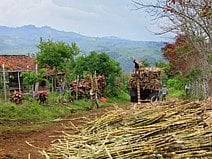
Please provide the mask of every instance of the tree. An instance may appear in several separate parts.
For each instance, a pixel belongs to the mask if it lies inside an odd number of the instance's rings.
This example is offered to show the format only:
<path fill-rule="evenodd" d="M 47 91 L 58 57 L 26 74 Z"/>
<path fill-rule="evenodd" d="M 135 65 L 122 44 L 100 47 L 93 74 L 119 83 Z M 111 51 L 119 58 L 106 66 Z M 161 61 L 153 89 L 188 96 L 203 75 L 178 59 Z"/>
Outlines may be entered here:
<path fill-rule="evenodd" d="M 150 67 L 150 63 L 146 60 L 148 59 L 145 59 L 141 61 L 141 64 L 145 67 Z"/>
<path fill-rule="evenodd" d="M 34 91 L 34 89 L 33 85 L 34 85 L 38 82 L 46 82 L 44 83 L 48 84 L 48 81 L 45 79 L 43 77 L 46 71 L 45 68 L 41 68 L 43 69 L 40 69 L 38 73 L 37 73 L 33 71 L 24 72 L 22 73 L 23 77 L 23 83 L 29 86 L 31 86 L 32 91 Z"/>
<path fill-rule="evenodd" d="M 196 52 L 197 52 L 192 46 L 189 41 L 189 39 L 187 36 L 183 35 L 177 35 L 174 43 L 165 43 L 165 45 L 162 49 L 163 53 L 163 56 L 170 62 L 171 66 L 170 70 L 172 75 L 179 74 L 180 74 L 184 76 L 187 74 L 192 67 L 198 67 L 200 66 L 198 55 Z"/>
<path fill-rule="evenodd" d="M 203 96 L 206 97 L 208 96 L 209 82 L 212 76 L 211 74 L 212 66 L 209 62 L 209 59 L 211 55 L 212 49 L 212 18 L 211 5 L 212 1 L 210 0 L 162 0 L 158 1 L 154 4 L 145 4 L 140 0 L 132 0 L 133 4 L 135 5 L 136 9 L 149 9 L 153 16 L 159 22 L 163 21 L 164 26 L 162 28 L 164 32 L 162 33 L 173 32 L 179 34 L 184 34 L 189 40 L 192 47 L 196 50 L 195 54 L 197 54 L 198 60 L 200 65 L 199 66 L 201 70 L 202 74 L 201 86 L 203 91 Z"/>
<path fill-rule="evenodd" d="M 121 68 L 117 62 L 109 57 L 107 54 L 103 53 L 99 53 L 99 54 L 95 52 L 91 52 L 88 56 L 82 56 L 78 57 L 76 61 L 76 65 L 74 69 L 74 74 L 77 75 L 83 75 L 84 72 L 91 73 L 89 74 L 93 74 L 96 72 L 97 75 L 101 74 L 105 74 L 104 75 L 106 79 L 107 85 L 106 87 L 110 95 L 118 95 L 117 92 L 117 87 L 116 78 L 120 76 L 122 72 L 121 73 Z"/>
<path fill-rule="evenodd" d="M 54 68 L 56 72 L 59 71 L 63 71 L 64 69 L 67 65 L 71 68 L 74 64 L 74 56 L 75 56 L 79 53 L 79 49 L 75 43 L 72 43 L 70 47 L 70 45 L 66 43 L 61 41 L 59 42 L 53 42 L 53 41 L 49 39 L 46 41 L 44 41 L 41 39 L 39 44 L 38 47 L 40 50 L 39 54 L 38 52 L 37 55 L 37 60 L 40 65 L 46 67 L 46 66 L 52 68 L 53 70 Z"/>
<path fill-rule="evenodd" d="M 163 83 L 167 83 L 168 78 L 173 75 L 171 74 L 170 69 L 170 62 L 166 62 L 160 61 L 161 62 L 157 62 L 156 61 L 155 66 L 162 69 L 163 71 L 161 77 L 162 84 Z"/>
<path fill-rule="evenodd" d="M 39 80 L 43 80 L 43 77 L 46 71 L 45 68 L 42 68 L 42 70 L 41 68 L 37 74 L 33 71 L 24 72 L 22 73 L 23 77 L 23 83 L 28 85 L 32 85 L 39 81 Z"/>

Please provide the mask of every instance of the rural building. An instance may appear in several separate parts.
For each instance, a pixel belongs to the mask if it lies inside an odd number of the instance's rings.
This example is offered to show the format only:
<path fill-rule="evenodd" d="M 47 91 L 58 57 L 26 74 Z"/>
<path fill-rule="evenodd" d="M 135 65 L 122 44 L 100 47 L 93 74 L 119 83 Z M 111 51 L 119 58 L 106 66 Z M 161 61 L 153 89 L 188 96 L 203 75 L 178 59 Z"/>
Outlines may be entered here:
<path fill-rule="evenodd" d="M 32 71 L 36 71 L 36 59 L 32 57 L 25 55 L 0 55 L 0 89 L 3 89 L 3 78 L 2 74 L 3 72 L 2 67 L 3 63 L 4 65 L 6 76 L 6 83 L 8 87 L 7 89 L 11 91 L 18 90 L 23 90 L 23 91 L 27 90 L 26 87 L 27 86 L 23 84 L 23 78 L 21 74 L 21 72 Z M 56 73 L 56 71 L 55 70 L 48 67 L 46 69 L 46 73 L 44 77 L 45 78 L 51 83 L 52 83 L 53 88 L 51 88 L 51 90 L 55 90 L 56 85 L 57 81 L 62 81 L 60 80 L 64 79 L 65 73 L 61 72 Z M 57 76 L 57 80 L 56 78 Z"/>
<path fill-rule="evenodd" d="M 1 80 L 0 78 L 1 82 L 2 83 L 3 79 L 2 77 L 3 69 L 3 65 L 4 65 L 6 77 L 6 81 L 8 88 L 10 91 L 17 90 L 24 90 L 25 88 L 24 84 L 23 83 L 23 79 L 21 75 L 21 72 L 31 71 L 35 71 L 36 67 L 36 62 L 35 58 L 29 56 L 23 55 L 0 55 L 0 62 Z M 2 88 L 2 84 L 1 84 L 1 85 Z"/>

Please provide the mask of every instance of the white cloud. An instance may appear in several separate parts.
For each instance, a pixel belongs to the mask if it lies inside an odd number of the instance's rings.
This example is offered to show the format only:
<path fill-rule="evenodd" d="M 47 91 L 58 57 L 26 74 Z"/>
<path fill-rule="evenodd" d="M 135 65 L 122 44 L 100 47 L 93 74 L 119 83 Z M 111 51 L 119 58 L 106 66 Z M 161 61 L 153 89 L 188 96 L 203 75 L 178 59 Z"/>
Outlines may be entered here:
<path fill-rule="evenodd" d="M 150 32 L 148 32 L 146 28 L 150 28 L 150 24 L 149 19 L 145 18 L 145 14 L 142 10 L 136 11 L 131 11 L 130 4 L 131 0 L 64 0 L 1 0 L 0 7 L 0 24 L 10 26 L 20 26 L 24 25 L 31 24 L 38 26 L 42 26 L 46 25 L 50 26 L 59 30 L 72 31 L 80 33 L 85 35 L 92 36 L 119 36 L 119 37 L 137 40 L 159 40 L 159 38 L 152 36 Z"/>

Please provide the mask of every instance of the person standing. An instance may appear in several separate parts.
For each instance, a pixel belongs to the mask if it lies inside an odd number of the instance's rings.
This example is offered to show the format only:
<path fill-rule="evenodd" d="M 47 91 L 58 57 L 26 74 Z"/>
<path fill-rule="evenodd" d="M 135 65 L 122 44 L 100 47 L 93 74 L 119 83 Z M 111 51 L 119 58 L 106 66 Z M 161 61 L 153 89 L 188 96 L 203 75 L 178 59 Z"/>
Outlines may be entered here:
<path fill-rule="evenodd" d="M 185 86 L 185 92 L 187 97 L 188 97 L 190 90 L 190 86 L 191 85 L 187 84 Z"/>
<path fill-rule="evenodd" d="M 139 70 L 140 64 L 137 60 L 133 58 L 134 67 L 134 71 L 135 73 Z"/>
<path fill-rule="evenodd" d="M 63 80 L 62 81 L 61 86 L 62 92 L 64 92 L 66 88 L 66 83 L 65 79 Z"/>
<path fill-rule="evenodd" d="M 90 94 L 91 104 L 91 108 L 92 110 L 95 109 L 99 108 L 99 104 L 98 100 L 97 93 L 95 90 L 91 89 L 90 90 Z"/>
<path fill-rule="evenodd" d="M 61 82 L 57 82 L 56 85 L 56 92 L 61 93 L 62 91 Z"/>
<path fill-rule="evenodd" d="M 166 97 L 168 94 L 168 90 L 166 86 L 164 85 L 162 89 L 161 90 L 160 94 L 162 95 L 162 101 L 166 101 Z"/>

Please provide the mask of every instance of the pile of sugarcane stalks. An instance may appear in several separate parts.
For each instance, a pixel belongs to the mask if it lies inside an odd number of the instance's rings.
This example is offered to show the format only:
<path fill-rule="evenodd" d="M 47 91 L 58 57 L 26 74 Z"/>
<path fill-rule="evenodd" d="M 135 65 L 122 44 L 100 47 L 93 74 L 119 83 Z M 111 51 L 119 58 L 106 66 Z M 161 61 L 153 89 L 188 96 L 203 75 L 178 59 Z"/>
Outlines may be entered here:
<path fill-rule="evenodd" d="M 130 84 L 131 88 L 136 88 L 137 86 L 137 82 L 139 79 L 140 83 L 140 87 L 143 89 L 154 89 L 155 87 L 155 85 L 159 85 L 160 77 L 161 79 L 162 70 L 159 68 L 153 67 L 147 68 L 149 67 L 141 67 L 143 68 L 139 68 L 139 70 L 138 70 L 132 74 L 131 75 Z"/>
<path fill-rule="evenodd" d="M 89 159 L 103 159 L 110 158 L 129 159 L 142 158 L 146 159 L 155 158 L 172 158 L 176 159 L 187 158 L 210 158 L 212 155 L 212 116 L 211 118 L 212 106 L 210 102 L 186 101 L 172 101 L 164 103 L 159 103 L 157 106 L 153 106 L 149 103 L 139 106 L 129 108 L 124 110 L 118 109 L 110 112 L 98 119 L 94 121 L 86 123 L 83 127 L 77 127 L 78 133 L 73 135 L 68 132 L 64 132 L 64 136 L 58 140 L 58 142 L 53 144 L 51 148 L 42 151 L 41 153 L 47 158 L 59 159 L 60 158 L 68 159 L 69 158 L 80 159 L 84 158 Z"/>

